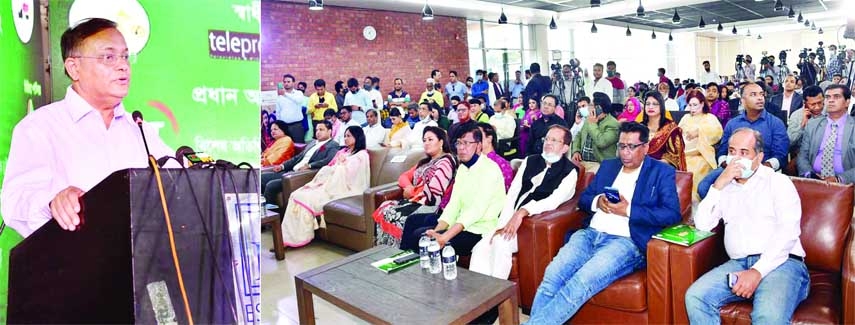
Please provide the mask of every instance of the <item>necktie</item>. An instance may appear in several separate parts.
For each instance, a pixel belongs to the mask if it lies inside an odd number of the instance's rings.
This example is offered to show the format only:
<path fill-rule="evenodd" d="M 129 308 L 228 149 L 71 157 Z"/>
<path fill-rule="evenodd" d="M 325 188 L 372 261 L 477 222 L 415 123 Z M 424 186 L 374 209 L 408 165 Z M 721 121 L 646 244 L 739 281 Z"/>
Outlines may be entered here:
<path fill-rule="evenodd" d="M 822 177 L 834 176 L 833 157 L 834 150 L 836 146 L 837 134 L 837 124 L 832 122 L 830 132 L 823 146 L 823 151 L 821 165 L 821 173 Z"/>

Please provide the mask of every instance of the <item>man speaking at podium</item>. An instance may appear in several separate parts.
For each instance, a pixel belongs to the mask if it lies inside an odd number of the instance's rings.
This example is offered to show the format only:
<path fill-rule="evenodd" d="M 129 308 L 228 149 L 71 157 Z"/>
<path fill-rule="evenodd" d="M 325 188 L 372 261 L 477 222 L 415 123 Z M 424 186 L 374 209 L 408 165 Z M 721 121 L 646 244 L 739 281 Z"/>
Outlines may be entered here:
<path fill-rule="evenodd" d="M 147 168 L 147 152 L 139 126 L 122 104 L 123 98 L 129 93 L 130 75 L 129 51 L 123 36 L 111 20 L 92 18 L 81 22 L 65 31 L 61 38 L 61 49 L 66 74 L 72 81 L 63 100 L 39 108 L 20 121 L 14 129 L 0 201 L 5 222 L 25 238 L 52 218 L 65 230 L 74 231 L 80 223 L 80 197 L 113 172 L 128 168 Z M 152 155 L 157 158 L 174 153 L 153 130 L 146 130 L 146 140 Z"/>

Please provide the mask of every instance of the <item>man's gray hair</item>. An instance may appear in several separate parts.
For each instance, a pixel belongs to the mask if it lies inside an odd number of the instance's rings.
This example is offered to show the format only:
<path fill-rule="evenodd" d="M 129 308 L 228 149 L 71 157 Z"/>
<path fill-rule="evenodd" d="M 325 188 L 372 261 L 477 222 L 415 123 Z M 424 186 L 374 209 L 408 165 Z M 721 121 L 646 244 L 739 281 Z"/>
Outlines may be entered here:
<path fill-rule="evenodd" d="M 764 141 L 760 132 L 754 129 L 747 127 L 740 127 L 733 132 L 731 136 L 732 137 L 737 134 L 743 132 L 748 132 L 752 133 L 755 139 L 755 145 L 754 147 L 755 153 L 764 153 Z"/>

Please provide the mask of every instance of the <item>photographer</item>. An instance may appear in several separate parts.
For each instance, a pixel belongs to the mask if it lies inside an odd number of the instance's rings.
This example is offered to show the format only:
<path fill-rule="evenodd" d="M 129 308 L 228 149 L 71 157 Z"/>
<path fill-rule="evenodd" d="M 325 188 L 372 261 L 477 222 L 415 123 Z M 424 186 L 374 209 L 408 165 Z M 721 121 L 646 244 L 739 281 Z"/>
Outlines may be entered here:
<path fill-rule="evenodd" d="M 755 79 L 756 67 L 752 62 L 753 60 L 751 56 L 752 55 L 745 55 L 743 68 L 745 79 L 749 80 L 753 80 Z M 743 80 L 737 80 L 737 82 L 741 82 L 745 80 Z"/>
<path fill-rule="evenodd" d="M 808 49 L 803 49 L 801 53 L 799 54 L 800 62 L 797 67 L 800 69 L 800 76 L 803 81 L 803 86 L 805 87 L 815 85 L 817 85 L 817 74 L 818 68 L 814 61 L 817 55 L 814 53 L 807 54 Z"/>
<path fill-rule="evenodd" d="M 569 64 L 564 64 L 561 69 L 560 79 L 559 77 L 553 84 L 551 93 L 557 97 L 558 97 L 560 105 L 564 106 L 564 103 L 567 103 L 571 101 L 573 97 L 573 93 L 572 92 L 573 88 L 572 69 Z"/>

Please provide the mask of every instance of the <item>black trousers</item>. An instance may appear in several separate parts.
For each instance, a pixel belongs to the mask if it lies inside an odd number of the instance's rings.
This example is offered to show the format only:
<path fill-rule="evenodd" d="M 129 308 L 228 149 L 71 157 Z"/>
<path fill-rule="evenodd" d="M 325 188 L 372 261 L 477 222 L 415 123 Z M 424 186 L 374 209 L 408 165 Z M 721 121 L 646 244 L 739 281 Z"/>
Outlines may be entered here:
<path fill-rule="evenodd" d="M 416 214 L 408 217 L 404 226 L 400 248 L 404 250 L 409 250 L 418 251 L 418 242 L 421 237 L 426 231 L 434 228 L 438 224 L 439 214 Z M 456 254 L 462 256 L 467 256 L 471 255 L 472 249 L 482 238 L 481 234 L 476 234 L 463 230 L 447 243 L 454 248 Z"/>

